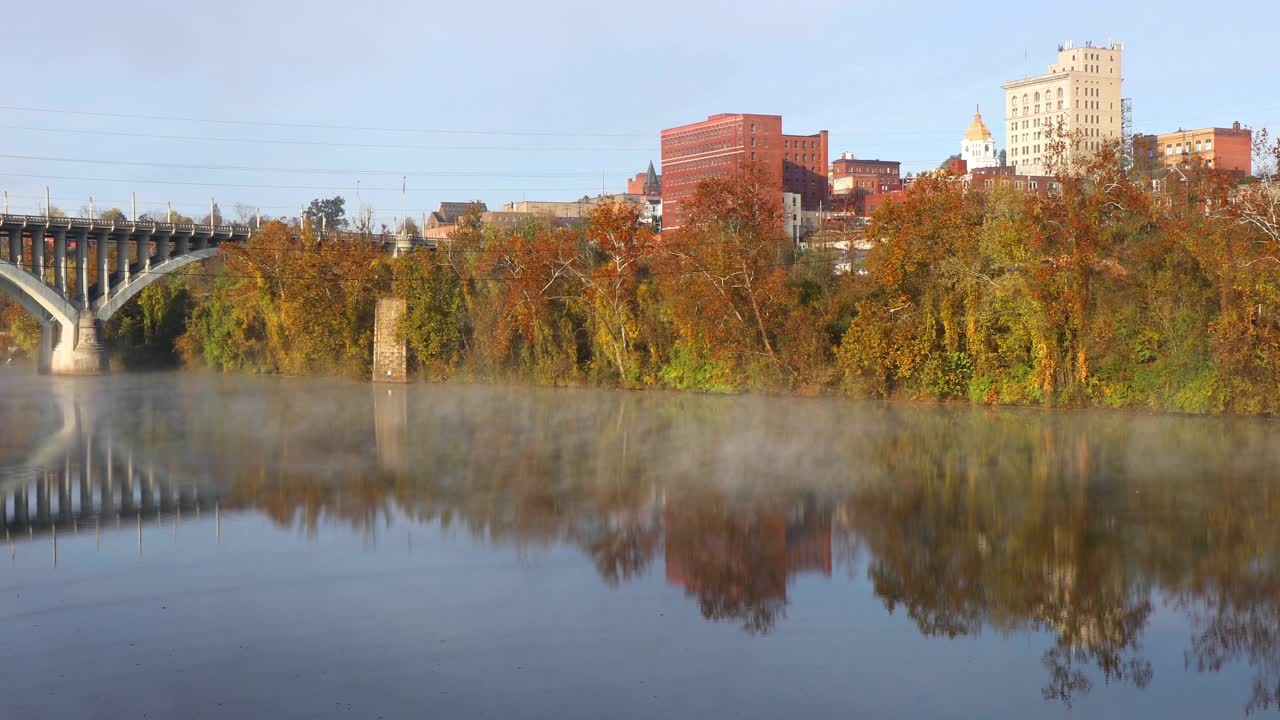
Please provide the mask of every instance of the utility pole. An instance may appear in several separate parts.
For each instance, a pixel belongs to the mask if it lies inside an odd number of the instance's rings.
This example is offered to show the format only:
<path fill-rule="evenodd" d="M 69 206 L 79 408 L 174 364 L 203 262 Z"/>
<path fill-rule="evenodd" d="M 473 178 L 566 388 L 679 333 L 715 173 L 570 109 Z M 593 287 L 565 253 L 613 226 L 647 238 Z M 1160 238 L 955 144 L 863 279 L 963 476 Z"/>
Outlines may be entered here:
<path fill-rule="evenodd" d="M 210 202 L 210 211 L 209 215 L 210 219 L 210 226 L 216 226 L 215 210 L 216 204 L 214 198 L 211 197 Z"/>
<path fill-rule="evenodd" d="M 89 197 L 88 211 L 88 215 L 90 220 L 95 219 L 94 202 L 92 196 Z"/>
<path fill-rule="evenodd" d="M 167 201 L 166 222 L 172 224 L 172 208 L 171 201 Z"/>
<path fill-rule="evenodd" d="M 136 192 L 131 192 L 131 219 L 133 222 L 137 222 L 136 197 Z"/>
<path fill-rule="evenodd" d="M 46 186 L 46 198 L 45 211 L 46 219 L 49 219 L 51 216 L 51 197 L 50 190 L 48 186 Z"/>
<path fill-rule="evenodd" d="M 260 208 L 256 208 L 255 213 L 255 219 L 256 229 L 261 230 L 261 215 Z"/>
<path fill-rule="evenodd" d="M 9 208 L 8 195 L 7 190 L 3 192 L 4 214 L 9 214 Z"/>

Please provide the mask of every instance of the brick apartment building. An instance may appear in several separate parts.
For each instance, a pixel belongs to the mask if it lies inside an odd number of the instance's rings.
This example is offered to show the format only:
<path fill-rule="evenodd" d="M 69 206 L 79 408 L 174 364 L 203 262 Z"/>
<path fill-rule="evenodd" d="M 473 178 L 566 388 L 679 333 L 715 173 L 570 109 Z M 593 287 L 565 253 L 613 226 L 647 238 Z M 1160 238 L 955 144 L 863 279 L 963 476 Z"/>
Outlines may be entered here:
<path fill-rule="evenodd" d="M 887 192 L 902 188 L 901 165 L 898 161 L 871 160 L 855 158 L 851 153 L 842 153 L 840 158 L 831 162 L 831 191 L 833 195 L 851 194 L 861 190 L 867 193 Z"/>
<path fill-rule="evenodd" d="M 1252 134 L 1250 129 L 1241 127 L 1240 122 L 1234 122 L 1231 128 L 1209 128 L 1194 130 L 1184 130 L 1156 135 L 1135 135 L 1133 141 L 1133 151 L 1138 162 L 1144 158 L 1153 165 L 1167 167 L 1186 166 L 1194 157 L 1202 160 L 1206 166 L 1245 177 L 1252 173 Z"/>
<path fill-rule="evenodd" d="M 1018 172 L 1018 168 L 1010 165 L 1002 166 L 976 168 L 970 171 L 968 175 L 970 186 L 986 189 L 992 189 L 998 187 L 1010 187 L 1016 190 L 1034 192 L 1043 192 L 1059 189 L 1057 178 L 1050 176 L 1022 174 Z"/>
<path fill-rule="evenodd" d="M 826 203 L 829 191 L 827 170 L 828 133 L 824 130 L 812 135 L 787 135 L 782 132 L 782 117 L 777 115 L 737 114 L 718 114 L 696 123 L 663 130 L 661 134 L 661 181 L 663 230 L 677 229 L 683 222 L 683 205 L 693 194 L 698 182 L 706 178 L 729 176 L 744 162 L 761 162 L 778 181 L 778 193 L 789 192 L 801 195 L 803 210 L 816 211 Z"/>

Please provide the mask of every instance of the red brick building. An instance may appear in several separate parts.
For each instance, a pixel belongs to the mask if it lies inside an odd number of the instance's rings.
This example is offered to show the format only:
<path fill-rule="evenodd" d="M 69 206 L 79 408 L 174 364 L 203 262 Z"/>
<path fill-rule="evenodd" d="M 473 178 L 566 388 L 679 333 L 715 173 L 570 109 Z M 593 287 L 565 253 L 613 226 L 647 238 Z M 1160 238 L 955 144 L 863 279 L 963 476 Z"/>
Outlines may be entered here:
<path fill-rule="evenodd" d="M 1240 122 L 1235 122 L 1231 128 L 1207 128 L 1195 130 L 1184 130 L 1156 135 L 1134 135 L 1133 150 L 1137 161 L 1145 159 L 1148 163 L 1169 167 L 1188 166 L 1193 158 L 1198 159 L 1208 167 L 1241 176 L 1251 175 L 1252 169 L 1252 134 L 1250 128 L 1242 128 Z"/>
<path fill-rule="evenodd" d="M 701 179 L 731 175 L 745 162 L 761 162 L 778 181 L 778 191 L 801 194 L 803 210 L 819 210 L 828 198 L 828 134 L 825 130 L 813 135 L 803 136 L 783 134 L 781 115 L 719 114 L 700 122 L 663 130 L 661 136 L 663 230 L 677 229 L 683 222 L 683 206 Z"/>
<path fill-rule="evenodd" d="M 831 190 L 833 195 L 842 195 L 851 194 L 861 191 L 865 193 L 882 193 L 902 189 L 900 161 L 892 161 L 859 159 L 848 153 L 843 153 L 840 158 L 831 162 Z"/>
<path fill-rule="evenodd" d="M 1056 177 L 1018 174 L 1015 166 L 1008 165 L 973 169 L 969 176 L 970 187 L 986 189 L 993 189 L 997 187 L 1011 187 L 1016 190 L 1042 192 L 1059 189 Z"/>
<path fill-rule="evenodd" d="M 862 217 L 870 217 L 882 205 L 887 202 L 900 202 L 905 195 L 906 189 L 897 189 L 884 192 L 880 192 L 866 195 L 861 198 L 859 206 L 857 208 L 858 215 Z"/>

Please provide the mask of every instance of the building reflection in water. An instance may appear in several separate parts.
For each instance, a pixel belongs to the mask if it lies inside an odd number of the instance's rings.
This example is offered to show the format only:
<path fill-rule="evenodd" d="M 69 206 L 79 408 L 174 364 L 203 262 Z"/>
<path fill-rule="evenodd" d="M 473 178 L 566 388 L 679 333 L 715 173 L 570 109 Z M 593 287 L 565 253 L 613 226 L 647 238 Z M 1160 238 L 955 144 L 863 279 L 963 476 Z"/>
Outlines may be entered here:
<path fill-rule="evenodd" d="M 760 401 L 648 397 L 625 393 L 575 394 L 573 404 L 550 392 L 484 388 L 339 387 L 329 405 L 272 385 L 249 398 L 219 392 L 139 393 L 103 399 L 101 385 L 67 383 L 43 411 L 12 403 L 0 409 L 0 423 L 11 430 L 0 452 L 4 531 L 15 545 L 94 526 L 126 533 L 154 519 L 254 511 L 289 529 L 346 526 L 371 536 L 395 519 L 460 530 L 484 544 L 565 544 L 577 547 L 611 586 L 653 577 L 684 590 L 708 620 L 737 623 L 750 633 L 770 633 L 784 620 L 791 582 L 803 575 L 861 575 L 889 613 L 903 612 L 925 636 L 951 638 L 994 632 L 1043 636 L 1044 697 L 1069 704 L 1100 681 L 1148 688 L 1155 674 L 1141 642 L 1159 600 L 1184 617 L 1191 631 L 1187 668 L 1211 673 L 1238 662 L 1255 670 L 1250 710 L 1273 708 L 1280 694 L 1280 498 L 1271 469 L 1280 463 L 1276 431 L 1255 423 L 1216 437 L 1190 419 L 1002 413 L 902 407 L 875 410 L 874 417 L 801 417 L 783 412 L 762 419 L 761 437 L 782 437 L 784 429 L 807 421 L 814 443 L 791 455 L 742 457 L 727 444 L 747 423 L 734 410 Z M 840 434 L 841 426 L 875 421 L 876 432 Z"/>
<path fill-rule="evenodd" d="M 664 513 L 666 581 L 697 598 L 702 613 L 707 619 L 739 622 L 749 633 L 769 632 L 787 605 L 787 584 L 795 575 L 810 571 L 830 577 L 832 568 L 830 517 L 810 505 L 798 504 L 791 513 L 773 509 L 747 514 L 733 514 L 712 500 L 669 505 Z"/>

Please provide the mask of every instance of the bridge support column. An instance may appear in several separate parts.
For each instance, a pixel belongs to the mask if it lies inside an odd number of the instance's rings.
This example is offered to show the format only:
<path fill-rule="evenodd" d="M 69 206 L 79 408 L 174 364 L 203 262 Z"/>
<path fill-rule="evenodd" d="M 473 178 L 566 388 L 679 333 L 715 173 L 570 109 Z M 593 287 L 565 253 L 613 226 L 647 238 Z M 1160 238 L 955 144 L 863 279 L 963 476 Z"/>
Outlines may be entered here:
<path fill-rule="evenodd" d="M 97 231 L 97 248 L 98 280 L 96 294 L 92 299 L 109 295 L 111 278 L 109 238 L 109 230 L 102 229 Z"/>
<path fill-rule="evenodd" d="M 117 252 L 116 256 L 117 264 L 117 274 L 116 283 L 120 284 L 127 283 L 129 279 L 129 235 L 126 231 L 117 236 Z"/>
<path fill-rule="evenodd" d="M 89 231 L 85 229 L 80 231 L 76 239 L 76 250 L 75 254 L 77 279 L 76 294 L 80 300 L 82 308 L 88 308 L 90 300 L 89 287 L 89 279 L 91 266 L 89 260 Z"/>
<path fill-rule="evenodd" d="M 54 287 L 65 296 L 67 292 L 67 231 L 63 228 L 54 228 L 52 232 L 54 256 L 53 269 Z"/>
<path fill-rule="evenodd" d="M 22 250 L 23 242 L 21 229 L 17 228 L 11 227 L 9 231 L 9 261 L 20 266 L 22 265 Z"/>
<path fill-rule="evenodd" d="M 43 283 L 45 272 L 45 227 L 35 229 L 31 233 L 32 261 L 30 269 Z"/>
<path fill-rule="evenodd" d="M 174 233 L 171 229 L 167 233 L 163 231 L 159 232 L 155 235 L 155 253 L 157 260 L 157 265 L 164 262 L 170 257 L 170 246 Z"/>
<path fill-rule="evenodd" d="M 140 274 L 150 269 L 151 263 L 151 230 L 135 230 L 134 235 L 136 255 L 137 272 Z"/>
<path fill-rule="evenodd" d="M 52 373 L 59 375 L 97 375 L 105 373 L 109 368 L 105 350 L 99 339 L 100 335 L 99 323 L 92 312 L 83 312 L 78 314 L 76 327 L 65 329 L 62 341 L 53 354 L 52 363 Z"/>

